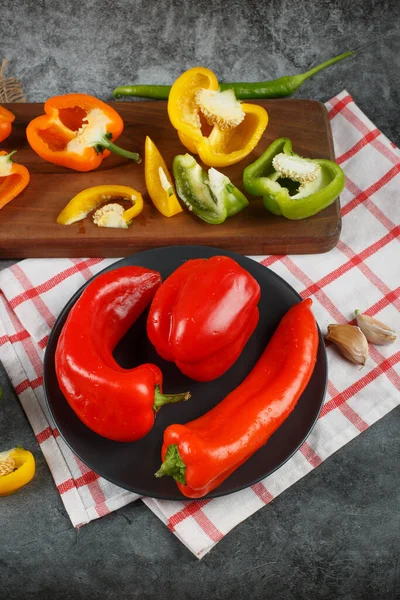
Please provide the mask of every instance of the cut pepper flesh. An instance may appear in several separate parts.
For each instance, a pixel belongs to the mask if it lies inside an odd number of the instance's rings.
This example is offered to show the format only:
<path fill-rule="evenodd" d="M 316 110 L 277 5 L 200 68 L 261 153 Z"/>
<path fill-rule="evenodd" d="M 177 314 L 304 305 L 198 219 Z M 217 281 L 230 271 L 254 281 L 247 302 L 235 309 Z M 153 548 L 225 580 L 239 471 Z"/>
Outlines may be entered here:
<path fill-rule="evenodd" d="M 233 185 L 228 177 L 211 167 L 207 173 L 190 154 L 175 156 L 173 163 L 173 171 L 178 195 L 188 208 L 192 212 L 205 221 L 211 224 L 219 224 L 225 221 L 227 217 L 232 216 L 244 209 L 248 204 L 248 200 L 240 190 Z"/>
<path fill-rule="evenodd" d="M 133 203 L 133 207 L 123 211 L 122 216 L 125 222 L 128 223 L 142 211 L 143 207 L 143 199 L 141 194 L 136 190 L 128 186 L 112 185 L 105 185 L 101 186 L 95 186 L 82 191 L 72 198 L 60 213 L 57 218 L 57 223 L 65 225 L 69 225 L 83 219 L 92 211 L 98 208 L 113 199 L 117 199 L 129 201 Z M 111 217 L 108 217 L 104 220 L 106 221 Z"/>
<path fill-rule="evenodd" d="M 242 108 L 241 103 L 237 100 L 233 90 L 226 90 L 222 92 L 202 88 L 196 91 L 195 98 L 196 103 L 209 125 L 217 125 L 222 130 L 237 127 L 244 119 L 246 115 Z"/>
<path fill-rule="evenodd" d="M 0 151 L 0 209 L 22 192 L 25 187 L 27 186 L 30 180 L 30 173 L 26 167 L 13 161 L 12 158 L 16 151 L 9 153 L 5 151 Z"/>
<path fill-rule="evenodd" d="M 199 108 L 196 101 L 196 94 L 198 90 L 207 89 L 218 91 L 219 87 L 218 81 L 215 75 L 211 70 L 201 67 L 195 67 L 183 73 L 175 82 L 171 89 L 168 100 L 168 115 L 173 126 L 181 133 L 196 141 L 201 141 L 202 137 L 201 124 L 201 120 L 199 114 Z"/>
<path fill-rule="evenodd" d="M 79 171 L 89 171 L 98 167 L 104 158 L 112 152 L 140 163 L 140 158 L 138 154 L 122 149 L 113 142 L 123 131 L 124 124 L 119 114 L 109 105 L 94 97 L 84 94 L 66 94 L 49 98 L 45 103 L 44 108 L 45 114 L 33 119 L 28 125 L 26 133 L 29 144 L 40 157 L 49 162 Z"/>
<path fill-rule="evenodd" d="M 171 217 L 183 211 L 182 208 L 175 194 L 173 181 L 162 156 L 158 149 L 152 140 L 147 136 L 145 142 L 145 178 L 147 190 L 153 203 L 160 213 L 167 217 Z"/>
<path fill-rule="evenodd" d="M 245 189 L 250 194 L 263 197 L 265 207 L 275 215 L 282 215 L 289 219 L 301 219 L 313 216 L 333 203 L 344 188 L 345 178 L 342 169 L 333 161 L 325 159 L 314 159 L 300 157 L 293 152 L 291 141 L 287 138 L 279 138 L 253 163 L 246 167 L 243 174 L 243 181 Z"/>
<path fill-rule="evenodd" d="M 0 453 L 0 496 L 6 496 L 12 494 L 25 485 L 33 478 L 35 471 L 35 461 L 32 453 L 21 448 L 15 448 L 10 450 Z"/>
<path fill-rule="evenodd" d="M 242 103 L 237 100 L 232 89 L 220 92 L 218 82 L 213 72 L 202 67 L 196 67 L 185 72 L 176 80 L 171 89 L 168 101 L 168 114 L 171 122 L 177 131 L 180 139 L 184 146 L 191 152 L 199 155 L 203 163 L 211 167 L 222 167 L 237 163 L 250 153 L 258 143 L 268 123 L 268 115 L 265 109 L 259 105 Z"/>

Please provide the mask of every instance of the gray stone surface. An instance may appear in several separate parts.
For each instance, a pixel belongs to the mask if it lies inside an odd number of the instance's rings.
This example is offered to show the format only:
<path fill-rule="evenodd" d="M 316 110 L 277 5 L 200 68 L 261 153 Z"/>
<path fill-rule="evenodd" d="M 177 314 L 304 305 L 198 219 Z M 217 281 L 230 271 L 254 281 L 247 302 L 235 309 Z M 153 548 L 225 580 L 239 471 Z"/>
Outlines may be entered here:
<path fill-rule="evenodd" d="M 141 0 L 92 0 L 79 2 L 75 0 L 2 0 L 0 16 L 0 55 L 9 59 L 9 71 L 23 81 L 28 101 L 43 101 L 49 96 L 73 91 L 86 92 L 108 100 L 115 86 L 127 83 L 171 83 L 183 70 L 200 63 L 214 70 L 221 81 L 260 81 L 303 71 L 324 60 L 349 49 L 360 48 L 357 56 L 329 69 L 306 83 L 296 96 L 326 101 L 345 87 L 375 123 L 388 135 L 399 140 L 400 132 L 398 109 L 400 98 L 400 33 L 399 29 L 400 7 L 398 0 L 311 0 L 239 1 L 211 2 L 204 0 L 193 2 Z"/>
<path fill-rule="evenodd" d="M 5 394 L 0 406 L 0 449 L 20 444 L 34 451 L 37 461 L 37 477 L 21 493 L 0 500 L 0 600 L 135 599 L 234 599 L 243 597 L 284 599 L 389 600 L 400 598 L 399 440 L 400 409 L 392 412 L 263 509 L 235 529 L 204 559 L 198 562 L 145 506 L 136 502 L 75 532 L 71 525 L 29 425 L 1 366 L 0 382 Z M 262 80 L 305 70 L 312 65 L 347 49 L 362 46 L 357 55 L 307 82 L 296 96 L 324 101 L 346 88 L 374 123 L 395 143 L 400 144 L 399 105 L 400 96 L 399 37 L 400 5 L 397 0 L 331 1 L 326 0 L 217 2 L 93 1 L 86 2 L 2 0 L 0 14 L 0 57 L 9 58 L 9 72 L 22 80 L 28 101 L 41 101 L 50 95 L 74 91 L 87 92 L 108 100 L 115 85 L 126 83 L 170 83 L 182 70 L 200 63 L 213 69 L 221 80 Z M 0 261 L 1 269 L 12 261 Z"/>

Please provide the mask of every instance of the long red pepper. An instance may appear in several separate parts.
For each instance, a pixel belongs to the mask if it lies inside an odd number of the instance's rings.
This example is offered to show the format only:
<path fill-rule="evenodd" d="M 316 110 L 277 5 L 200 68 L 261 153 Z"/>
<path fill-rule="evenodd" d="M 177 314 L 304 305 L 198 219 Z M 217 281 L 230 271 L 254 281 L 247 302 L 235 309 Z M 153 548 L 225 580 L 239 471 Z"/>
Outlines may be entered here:
<path fill-rule="evenodd" d="M 195 498 L 204 496 L 217 487 L 234 471 L 261 447 L 286 419 L 295 407 L 314 370 L 318 345 L 318 331 L 311 309 L 311 298 L 297 304 L 286 313 L 264 352 L 251 372 L 242 384 L 210 411 L 199 418 L 184 425 L 174 424 L 165 429 L 162 451 L 163 462 L 156 476 L 170 475 L 174 477 L 181 492 L 187 497 Z"/>
<path fill-rule="evenodd" d="M 91 282 L 71 310 L 63 328 L 57 345 L 55 359 L 56 372 L 61 391 L 76 414 L 90 429 L 107 438 L 118 441 L 134 441 L 144 436 L 153 426 L 155 414 L 163 404 L 187 399 L 190 394 L 163 395 L 161 391 L 162 374 L 159 368 L 152 364 L 144 364 L 132 369 L 126 370 L 117 363 L 112 354 L 116 345 L 149 304 L 161 282 L 160 273 L 137 266 L 126 266 L 100 275 Z"/>

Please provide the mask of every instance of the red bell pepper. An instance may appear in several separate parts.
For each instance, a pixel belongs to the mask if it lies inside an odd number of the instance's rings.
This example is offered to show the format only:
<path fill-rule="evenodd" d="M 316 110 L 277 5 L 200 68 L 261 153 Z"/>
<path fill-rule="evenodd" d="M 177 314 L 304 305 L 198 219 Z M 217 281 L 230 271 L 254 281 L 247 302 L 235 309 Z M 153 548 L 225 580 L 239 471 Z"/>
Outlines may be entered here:
<path fill-rule="evenodd" d="M 148 316 L 147 327 L 148 336 L 160 356 L 169 361 L 173 361 L 182 373 L 198 381 L 210 381 L 220 376 L 228 370 L 238 358 L 257 325 L 259 314 L 257 306 L 260 296 L 260 289 L 257 281 L 234 260 L 225 256 L 216 256 L 209 259 L 197 259 L 187 261 L 165 280 L 154 296 Z"/>
<path fill-rule="evenodd" d="M 70 312 L 62 330 L 56 349 L 55 360 L 56 372 L 60 388 L 69 404 L 78 416 L 90 429 L 107 438 L 118 441 L 134 441 L 144 436 L 153 426 L 155 414 L 163 404 L 187 399 L 190 394 L 162 395 L 162 374 L 159 368 L 152 364 L 144 364 L 133 369 L 126 370 L 117 363 L 112 354 L 115 347 L 150 302 L 161 283 L 160 273 L 137 266 L 126 266 L 100 275 L 88 285 Z"/>
<path fill-rule="evenodd" d="M 264 352 L 251 372 L 239 386 L 209 412 L 185 425 L 173 424 L 165 430 L 162 451 L 163 464 L 155 476 L 172 475 L 183 495 L 192 498 L 202 497 L 217 487 L 262 446 L 286 419 L 295 407 L 314 370 L 318 346 L 318 331 L 311 309 L 312 299 L 307 299 L 293 306 L 283 318 Z"/>

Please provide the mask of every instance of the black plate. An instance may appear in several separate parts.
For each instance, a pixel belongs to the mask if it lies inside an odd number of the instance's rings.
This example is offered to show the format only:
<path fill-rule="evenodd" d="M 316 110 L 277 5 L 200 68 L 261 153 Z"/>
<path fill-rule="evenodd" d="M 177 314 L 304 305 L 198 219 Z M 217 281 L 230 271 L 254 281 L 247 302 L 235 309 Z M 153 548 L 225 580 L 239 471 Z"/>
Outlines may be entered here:
<path fill-rule="evenodd" d="M 161 464 L 160 452 L 164 430 L 170 423 L 184 423 L 198 417 L 213 407 L 244 380 L 263 351 L 281 319 L 288 309 L 300 300 L 300 296 L 281 278 L 267 268 L 248 258 L 235 253 L 215 248 L 196 246 L 178 246 L 155 249 L 139 253 L 115 263 L 104 270 L 109 271 L 125 265 L 138 265 L 159 271 L 164 279 L 186 260 L 196 258 L 208 258 L 215 255 L 230 256 L 255 277 L 261 286 L 260 317 L 257 328 L 237 361 L 229 371 L 215 381 L 204 383 L 196 382 L 181 374 L 174 364 L 165 361 L 159 357 L 146 336 L 146 311 L 117 346 L 114 353 L 116 359 L 124 368 L 132 368 L 142 363 L 151 362 L 160 366 L 164 376 L 164 389 L 166 393 L 190 390 L 192 397 L 188 402 L 163 407 L 157 415 L 155 425 L 147 436 L 133 443 L 118 443 L 99 436 L 84 425 L 71 409 L 59 388 L 55 372 L 54 358 L 57 341 L 69 311 L 83 291 L 85 285 L 68 301 L 53 328 L 45 354 L 44 365 L 44 388 L 49 408 L 60 433 L 75 454 L 93 470 L 108 480 L 124 488 L 145 496 L 173 500 L 184 499 L 171 477 L 156 479 L 153 474 Z M 292 456 L 307 437 L 315 424 L 324 399 L 327 377 L 326 349 L 320 332 L 320 339 L 316 367 L 308 385 L 290 416 L 263 447 L 207 497 L 221 496 L 245 488 L 259 481 L 277 469 Z"/>

